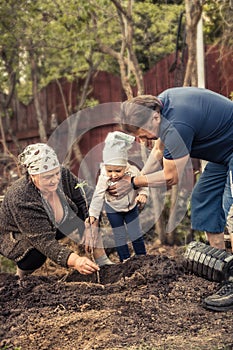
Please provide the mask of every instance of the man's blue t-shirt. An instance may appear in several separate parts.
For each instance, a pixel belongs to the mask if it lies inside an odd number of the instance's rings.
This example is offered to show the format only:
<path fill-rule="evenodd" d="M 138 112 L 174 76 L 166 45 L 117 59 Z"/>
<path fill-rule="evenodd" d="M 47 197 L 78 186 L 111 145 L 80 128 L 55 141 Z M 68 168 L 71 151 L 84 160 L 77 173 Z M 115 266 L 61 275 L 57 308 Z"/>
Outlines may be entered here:
<path fill-rule="evenodd" d="M 179 88 L 173 88 L 166 90 L 157 97 L 163 102 L 163 107 L 161 111 L 162 115 L 162 119 L 160 127 L 160 138 L 164 143 L 166 148 L 165 153 L 165 158 L 170 159 L 176 159 L 184 156 L 189 153 L 191 157 L 219 163 L 227 163 L 233 152 L 233 102 L 221 95 L 206 89 L 191 87 L 181 87 Z"/>

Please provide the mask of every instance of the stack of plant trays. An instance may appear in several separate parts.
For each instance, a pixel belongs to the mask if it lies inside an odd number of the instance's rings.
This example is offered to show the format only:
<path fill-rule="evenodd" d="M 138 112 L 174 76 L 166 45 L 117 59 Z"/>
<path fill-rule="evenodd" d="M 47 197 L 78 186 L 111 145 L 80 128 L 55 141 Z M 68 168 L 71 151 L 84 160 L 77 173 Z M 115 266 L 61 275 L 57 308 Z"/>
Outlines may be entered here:
<path fill-rule="evenodd" d="M 233 278 L 233 254 L 221 249 L 214 248 L 204 243 L 200 242 L 193 241 L 188 245 L 186 250 L 184 254 L 184 265 L 187 270 L 199 276 L 209 280 L 219 282 L 226 281 Z"/>

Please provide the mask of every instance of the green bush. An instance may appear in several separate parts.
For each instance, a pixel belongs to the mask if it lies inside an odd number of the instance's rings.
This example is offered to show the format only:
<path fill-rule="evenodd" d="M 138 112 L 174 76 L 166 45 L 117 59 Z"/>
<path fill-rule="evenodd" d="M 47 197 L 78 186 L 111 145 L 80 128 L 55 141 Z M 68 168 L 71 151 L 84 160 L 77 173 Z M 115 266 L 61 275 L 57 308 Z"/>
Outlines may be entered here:
<path fill-rule="evenodd" d="M 14 262 L 2 256 L 0 256 L 0 272 L 3 273 L 3 272 L 8 273 L 16 273 L 16 266 Z"/>

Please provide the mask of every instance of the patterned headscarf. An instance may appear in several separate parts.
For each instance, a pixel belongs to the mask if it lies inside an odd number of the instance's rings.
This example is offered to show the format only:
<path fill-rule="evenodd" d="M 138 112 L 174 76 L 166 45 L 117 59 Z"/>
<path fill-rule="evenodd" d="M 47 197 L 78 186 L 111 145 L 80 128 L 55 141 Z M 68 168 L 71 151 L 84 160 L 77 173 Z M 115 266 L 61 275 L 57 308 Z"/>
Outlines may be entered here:
<path fill-rule="evenodd" d="M 127 165 L 128 157 L 128 151 L 131 147 L 135 139 L 135 137 L 118 131 L 109 132 L 105 140 L 105 145 L 103 151 L 103 161 L 105 165 L 112 165 L 125 166 Z"/>
<path fill-rule="evenodd" d="M 46 144 L 40 143 L 35 143 L 37 144 L 32 144 L 27 146 L 24 150 L 18 157 L 20 164 L 25 166 L 27 170 L 30 175 L 34 175 L 46 172 L 54 169 L 55 168 L 60 166 L 57 156 L 55 152 L 51 147 Z"/>

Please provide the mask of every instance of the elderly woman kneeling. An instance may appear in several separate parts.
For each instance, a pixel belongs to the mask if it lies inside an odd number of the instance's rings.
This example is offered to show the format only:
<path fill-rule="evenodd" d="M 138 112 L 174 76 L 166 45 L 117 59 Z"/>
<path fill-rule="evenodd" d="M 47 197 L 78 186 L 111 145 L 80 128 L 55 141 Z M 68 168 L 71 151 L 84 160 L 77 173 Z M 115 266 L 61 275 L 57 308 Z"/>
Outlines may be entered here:
<path fill-rule="evenodd" d="M 85 256 L 81 257 L 66 246 L 57 241 L 74 232 L 82 233 L 84 229 L 84 221 L 88 215 L 88 210 L 84 196 L 81 190 L 77 185 L 79 182 L 78 178 L 67 169 L 60 165 L 56 154 L 53 149 L 46 144 L 40 143 L 27 146 L 23 152 L 19 155 L 20 164 L 26 168 L 26 174 L 16 181 L 6 192 L 0 211 L 0 253 L 4 256 L 16 262 L 17 266 L 17 275 L 21 278 L 31 273 L 42 266 L 48 258 L 63 267 L 70 267 L 77 270 L 82 274 L 90 274 L 100 269 L 99 266 L 111 263 L 102 247 L 94 249 L 94 255 L 96 263 Z M 91 189 L 86 185 L 85 190 L 87 198 L 91 196 Z"/>

